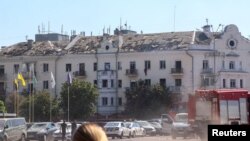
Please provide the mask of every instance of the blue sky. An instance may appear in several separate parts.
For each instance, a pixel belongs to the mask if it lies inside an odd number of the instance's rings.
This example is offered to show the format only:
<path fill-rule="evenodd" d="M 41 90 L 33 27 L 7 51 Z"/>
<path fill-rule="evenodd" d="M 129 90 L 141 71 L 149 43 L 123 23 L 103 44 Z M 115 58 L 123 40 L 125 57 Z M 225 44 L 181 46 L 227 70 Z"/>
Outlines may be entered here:
<path fill-rule="evenodd" d="M 6 46 L 25 41 L 27 36 L 30 39 L 34 39 L 36 33 L 38 33 L 38 26 L 40 26 L 40 31 L 43 23 L 46 32 L 48 29 L 48 22 L 50 26 L 50 32 L 61 33 L 61 28 L 63 24 L 63 31 L 70 35 L 72 30 L 76 30 L 77 34 L 84 30 L 86 35 L 90 35 L 91 31 L 94 35 L 98 35 L 102 34 L 103 28 L 111 27 L 111 32 L 120 25 L 120 18 L 123 26 L 127 22 L 128 27 L 138 32 L 143 31 L 143 33 L 171 32 L 174 31 L 190 31 L 200 29 L 206 22 L 207 17 L 209 24 L 212 24 L 215 31 L 219 24 L 225 25 L 232 24 L 236 24 L 244 37 L 249 37 L 250 33 L 250 6 L 250 0 L 166 0 L 1 0 L 0 5 L 1 12 L 0 13 L 0 46 Z"/>

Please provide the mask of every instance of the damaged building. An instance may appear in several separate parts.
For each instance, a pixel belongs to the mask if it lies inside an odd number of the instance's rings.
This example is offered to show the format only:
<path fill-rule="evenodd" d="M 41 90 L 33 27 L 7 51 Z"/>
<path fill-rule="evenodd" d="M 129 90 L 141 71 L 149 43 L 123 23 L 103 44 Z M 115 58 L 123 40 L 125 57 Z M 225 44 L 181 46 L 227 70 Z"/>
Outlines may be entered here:
<path fill-rule="evenodd" d="M 17 72 L 21 70 L 29 86 L 38 90 L 49 90 L 55 95 L 60 95 L 61 86 L 67 79 L 67 74 L 70 73 L 74 79 L 81 79 L 92 83 L 98 86 L 99 95 L 97 109 L 98 114 L 109 115 L 122 112 L 126 103 L 125 92 L 126 88 L 132 87 L 136 80 L 144 80 L 149 85 L 160 84 L 168 87 L 171 92 L 179 96 L 178 106 L 177 110 L 185 112 L 187 99 L 189 94 L 193 94 L 196 89 L 235 88 L 244 88 L 250 91 L 249 78 L 250 66 L 248 62 L 250 48 L 250 44 L 249 40 L 241 35 L 237 26 L 232 24 L 225 27 L 222 31 L 214 32 L 210 31 L 211 26 L 205 25 L 203 31 L 187 31 L 145 34 L 127 31 L 122 34 L 118 33 L 113 35 L 105 34 L 102 36 L 93 36 L 77 35 L 70 40 L 66 37 L 50 40 L 44 37 L 38 38 L 34 41 L 29 39 L 27 42 L 22 42 L 3 48 L 0 53 L 0 83 L 1 95 L 7 95 L 14 91 L 13 81 L 17 74 Z M 55 89 L 51 91 L 50 76 L 51 72 L 54 74 L 56 83 Z M 34 87 L 29 74 L 31 71 L 35 72 L 38 83 Z"/>

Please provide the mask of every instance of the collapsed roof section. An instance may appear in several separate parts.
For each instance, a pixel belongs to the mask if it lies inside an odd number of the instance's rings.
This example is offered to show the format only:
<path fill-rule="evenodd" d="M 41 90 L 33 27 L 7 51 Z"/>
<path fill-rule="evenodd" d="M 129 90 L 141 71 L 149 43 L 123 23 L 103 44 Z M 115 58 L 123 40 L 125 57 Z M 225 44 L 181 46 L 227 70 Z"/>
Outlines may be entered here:
<path fill-rule="evenodd" d="M 105 35 L 101 36 L 80 36 L 77 40 L 67 41 L 49 41 L 35 42 L 28 40 L 28 42 L 23 42 L 1 49 L 0 56 L 46 56 L 55 55 L 72 54 L 95 53 L 97 49 L 101 47 L 101 43 L 106 40 L 113 44 L 114 47 L 118 47 L 120 39 L 118 35 Z M 171 32 L 163 33 L 141 34 L 130 34 L 122 35 L 122 45 L 119 51 L 122 52 L 143 52 L 159 50 L 180 50 L 185 49 L 191 44 L 199 44 L 210 45 L 211 40 L 206 34 L 200 31 L 188 31 L 186 32 Z"/>

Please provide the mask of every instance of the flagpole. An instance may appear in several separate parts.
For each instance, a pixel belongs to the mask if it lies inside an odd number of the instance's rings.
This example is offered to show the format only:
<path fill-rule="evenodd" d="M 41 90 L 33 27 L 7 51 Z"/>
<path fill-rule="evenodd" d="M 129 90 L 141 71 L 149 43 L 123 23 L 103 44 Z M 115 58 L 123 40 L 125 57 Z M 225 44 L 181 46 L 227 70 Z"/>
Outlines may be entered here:
<path fill-rule="evenodd" d="M 51 99 L 52 95 L 51 97 L 52 93 L 52 91 L 53 87 L 51 90 L 50 98 L 49 96 L 50 100 L 50 123 L 52 120 L 52 99 L 51 101 L 52 97 Z"/>
<path fill-rule="evenodd" d="M 68 86 L 68 123 L 69 121 L 69 84 Z"/>

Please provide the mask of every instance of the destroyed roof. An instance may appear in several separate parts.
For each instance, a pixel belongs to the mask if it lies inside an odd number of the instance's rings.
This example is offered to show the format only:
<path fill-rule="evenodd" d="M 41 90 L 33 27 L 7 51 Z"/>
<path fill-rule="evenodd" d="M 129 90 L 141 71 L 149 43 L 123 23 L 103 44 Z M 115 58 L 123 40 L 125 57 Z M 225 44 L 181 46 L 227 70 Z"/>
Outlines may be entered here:
<path fill-rule="evenodd" d="M 27 42 L 22 42 L 5 48 L 0 52 L 0 56 L 42 56 L 70 54 L 93 53 L 95 53 L 97 48 L 101 48 L 101 43 L 106 40 L 111 43 L 115 47 L 117 47 L 119 43 L 119 36 L 115 35 L 106 35 L 104 36 L 81 36 L 76 40 L 72 40 L 70 45 L 70 41 L 53 41 L 33 42 L 31 47 L 29 47 Z M 191 43 L 196 44 L 203 44 L 208 45 L 212 41 L 202 32 L 186 31 L 188 32 L 172 32 L 162 33 L 140 34 L 130 34 L 122 35 L 123 44 L 119 52 L 143 52 L 157 50 L 179 50 L 186 49 Z M 195 37 L 193 41 L 193 36 Z"/>

